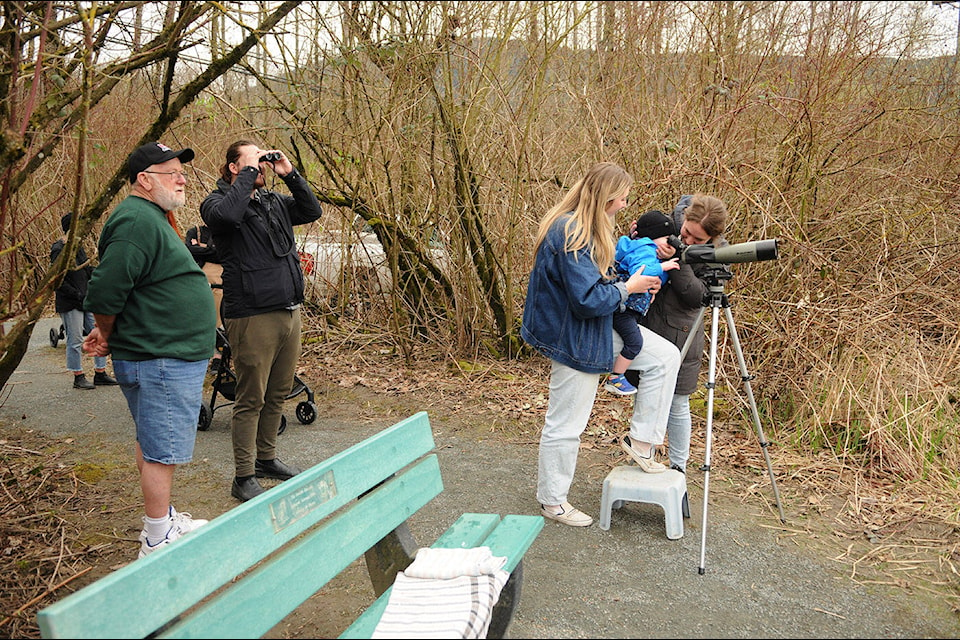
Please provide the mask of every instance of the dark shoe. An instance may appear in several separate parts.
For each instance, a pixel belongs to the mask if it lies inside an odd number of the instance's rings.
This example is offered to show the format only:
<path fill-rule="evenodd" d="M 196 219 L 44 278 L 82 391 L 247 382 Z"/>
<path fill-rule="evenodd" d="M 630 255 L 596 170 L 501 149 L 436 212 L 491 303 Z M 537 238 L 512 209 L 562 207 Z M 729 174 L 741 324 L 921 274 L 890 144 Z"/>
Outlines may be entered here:
<path fill-rule="evenodd" d="M 75 375 L 73 384 L 73 388 L 78 389 L 94 389 L 95 385 L 86 379 L 84 373 L 79 375 Z"/>
<path fill-rule="evenodd" d="M 255 463 L 255 471 L 256 477 L 265 478 L 272 478 L 282 480 L 287 480 L 300 473 L 300 469 L 286 464 L 278 459 L 268 460 L 261 460 L 257 459 Z"/>
<path fill-rule="evenodd" d="M 108 386 L 117 385 L 118 383 L 114 378 L 110 376 L 105 372 L 95 372 L 93 384 L 97 386 Z"/>
<path fill-rule="evenodd" d="M 685 469 L 681 467 L 675 463 L 671 463 L 670 468 L 671 469 L 678 471 L 683 474 L 685 474 Z"/>
<path fill-rule="evenodd" d="M 232 484 L 231 493 L 233 497 L 245 502 L 265 492 L 265 490 L 253 476 L 242 479 L 235 478 Z"/>

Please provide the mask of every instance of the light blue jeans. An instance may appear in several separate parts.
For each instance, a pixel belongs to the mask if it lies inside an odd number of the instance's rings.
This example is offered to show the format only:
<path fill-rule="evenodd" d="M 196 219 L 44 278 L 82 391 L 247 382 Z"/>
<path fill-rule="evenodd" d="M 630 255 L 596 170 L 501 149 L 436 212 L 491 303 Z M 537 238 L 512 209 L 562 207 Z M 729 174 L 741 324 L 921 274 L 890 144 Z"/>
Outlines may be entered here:
<path fill-rule="evenodd" d="M 672 401 L 667 427 L 668 455 L 670 463 L 685 471 L 689 457 L 692 425 L 689 401 L 690 395 L 674 394 Z"/>
<path fill-rule="evenodd" d="M 136 427 L 136 435 L 145 461 L 168 465 L 182 464 L 192 461 L 202 396 L 204 379 L 208 365 L 208 360 L 191 361 L 169 358 L 161 358 L 152 360 L 138 361 L 114 360 L 113 365 L 116 378 L 125 397 Z"/>
<path fill-rule="evenodd" d="M 601 374 L 584 373 L 552 361 L 548 405 L 539 447 L 537 496 L 538 502 L 545 505 L 558 505 L 566 502 L 575 471 L 581 436 L 587 425 L 594 403 Z M 630 437 L 636 441 L 663 444 L 676 379 L 680 364 L 679 350 L 670 342 L 645 327 L 640 327 L 643 337 L 643 348 L 628 368 L 639 371 L 640 379 L 630 426 Z M 622 341 L 614 332 L 613 353 L 618 354 L 622 348 Z"/>
<path fill-rule="evenodd" d="M 79 310 L 72 310 L 60 314 L 63 323 L 66 342 L 66 363 L 67 369 L 75 374 L 83 373 L 82 360 L 82 348 L 83 336 L 94 328 L 95 320 L 92 313 Z M 97 370 L 106 368 L 106 357 L 94 356 L 94 365 Z"/>

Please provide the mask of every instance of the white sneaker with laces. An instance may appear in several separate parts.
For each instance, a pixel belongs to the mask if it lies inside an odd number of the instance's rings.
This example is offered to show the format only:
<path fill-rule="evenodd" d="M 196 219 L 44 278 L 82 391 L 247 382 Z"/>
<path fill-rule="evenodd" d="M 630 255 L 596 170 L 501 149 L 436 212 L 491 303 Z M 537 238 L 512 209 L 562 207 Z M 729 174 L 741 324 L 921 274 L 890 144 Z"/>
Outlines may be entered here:
<path fill-rule="evenodd" d="M 146 529 L 141 530 L 138 538 L 141 543 L 141 547 L 138 558 L 142 558 L 162 546 L 166 545 L 184 535 L 193 531 L 209 522 L 207 519 L 193 519 L 190 513 L 184 512 L 178 512 L 171 504 L 170 509 L 170 527 L 165 535 L 164 539 L 155 544 L 151 545 L 148 540 Z"/>
<path fill-rule="evenodd" d="M 145 530 L 141 532 L 140 536 L 141 546 L 138 557 L 138 559 L 146 556 L 160 548 L 179 538 L 181 534 L 173 527 L 171 527 L 166 534 L 163 540 L 151 545 L 148 540 Z"/>
<path fill-rule="evenodd" d="M 171 504 L 170 509 L 171 522 L 174 529 L 177 529 L 180 535 L 188 533 L 210 522 L 205 519 L 193 519 L 190 513 L 184 512 L 178 512 Z"/>

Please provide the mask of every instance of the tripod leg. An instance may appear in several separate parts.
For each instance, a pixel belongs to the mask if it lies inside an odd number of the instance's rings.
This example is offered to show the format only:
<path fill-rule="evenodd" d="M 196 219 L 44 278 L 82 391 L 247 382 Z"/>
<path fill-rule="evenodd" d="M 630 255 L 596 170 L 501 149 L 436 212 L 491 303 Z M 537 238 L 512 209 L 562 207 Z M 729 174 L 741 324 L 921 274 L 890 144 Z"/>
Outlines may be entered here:
<path fill-rule="evenodd" d="M 702 522 L 701 546 L 699 574 L 705 574 L 705 551 L 707 527 L 710 464 L 712 444 L 712 433 L 713 411 L 716 369 L 719 315 L 719 308 L 714 306 L 712 311 L 711 332 L 707 387 L 708 391 L 707 400 L 707 413 L 704 463 L 702 468 L 704 472 Z"/>
<path fill-rule="evenodd" d="M 694 337 L 701 328 L 707 306 L 702 306 L 699 311 L 697 316 L 691 327 L 680 353 L 680 360 L 683 361 L 687 354 L 692 343 Z"/>
<path fill-rule="evenodd" d="M 727 306 L 725 311 L 730 337 L 735 350 L 744 386 L 748 399 L 757 436 L 763 453 L 779 513 L 781 522 L 786 523 L 768 449 L 769 445 L 762 429 L 750 381 L 752 377 L 748 372 L 735 325 L 731 308 Z"/>

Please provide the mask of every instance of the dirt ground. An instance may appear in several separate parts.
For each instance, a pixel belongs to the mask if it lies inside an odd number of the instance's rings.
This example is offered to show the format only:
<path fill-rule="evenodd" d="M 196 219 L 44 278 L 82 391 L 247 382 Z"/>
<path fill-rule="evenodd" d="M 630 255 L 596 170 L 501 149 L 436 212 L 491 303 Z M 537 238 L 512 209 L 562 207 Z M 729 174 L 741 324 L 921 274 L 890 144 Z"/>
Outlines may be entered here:
<path fill-rule="evenodd" d="M 761 451 L 749 426 L 715 423 L 707 518 L 703 518 L 702 434 L 696 434 L 688 479 L 691 513 L 681 540 L 666 539 L 662 509 L 633 502 L 614 512 L 609 532 L 595 525 L 578 531 L 550 521 L 525 557 L 523 592 L 510 637 L 550 638 L 633 637 L 931 638 L 960 636 L 957 527 L 923 517 L 923 509 L 882 509 L 902 488 L 860 487 L 852 491 L 828 459 L 802 460 L 771 446 L 786 522 L 781 523 Z M 37 327 L 27 356 L 0 396 L 0 637 L 37 637 L 35 611 L 136 558 L 141 513 L 139 487 L 132 459 L 132 425 L 119 389 L 72 390 L 62 347 L 51 347 L 47 332 L 59 322 L 51 317 Z M 288 429 L 281 437 L 281 457 L 302 467 L 318 462 L 416 411 L 429 411 L 446 490 L 410 521 L 416 539 L 426 546 L 462 512 L 537 513 L 534 495 L 538 433 L 546 399 L 546 366 L 537 360 L 468 371 L 422 359 L 413 369 L 387 354 L 349 357 L 307 349 L 300 374 L 315 394 L 319 418 L 309 426 L 293 418 L 298 397 L 289 402 Z M 239 504 L 228 494 L 233 465 L 229 445 L 229 407 L 217 408 L 210 430 L 198 433 L 195 461 L 178 469 L 173 504 L 199 517 L 212 518 Z M 272 638 L 336 637 L 372 599 L 373 593 L 360 560 L 270 632 Z M 583 446 L 570 502 L 597 517 L 602 479 L 613 467 L 627 463 L 615 443 L 630 409 L 626 400 L 600 394 Z"/>

